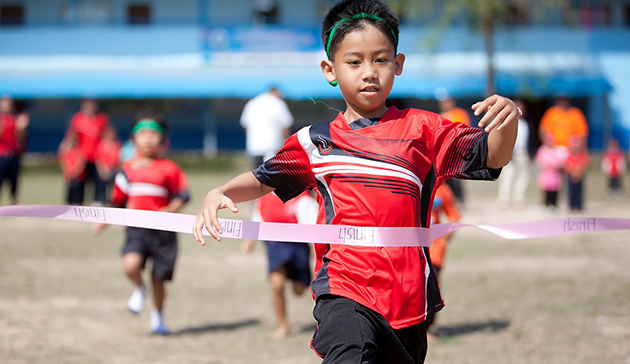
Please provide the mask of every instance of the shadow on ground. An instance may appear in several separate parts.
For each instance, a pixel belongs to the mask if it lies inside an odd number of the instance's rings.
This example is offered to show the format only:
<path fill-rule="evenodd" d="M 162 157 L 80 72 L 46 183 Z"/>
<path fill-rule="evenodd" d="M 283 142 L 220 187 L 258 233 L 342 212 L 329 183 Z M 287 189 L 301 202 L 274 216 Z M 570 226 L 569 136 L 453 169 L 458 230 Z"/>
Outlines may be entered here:
<path fill-rule="evenodd" d="M 258 319 L 249 319 L 245 320 L 227 323 L 219 323 L 207 324 L 198 326 L 194 326 L 183 328 L 170 334 L 172 336 L 177 336 L 193 334 L 199 334 L 208 332 L 225 331 L 230 331 L 242 328 L 243 327 L 258 325 L 261 321 Z"/>
<path fill-rule="evenodd" d="M 479 332 L 497 332 L 502 331 L 509 327 L 511 321 L 507 320 L 490 320 L 492 321 L 482 322 L 466 323 L 454 325 L 439 325 L 433 334 L 438 337 L 451 337 L 464 335 Z"/>

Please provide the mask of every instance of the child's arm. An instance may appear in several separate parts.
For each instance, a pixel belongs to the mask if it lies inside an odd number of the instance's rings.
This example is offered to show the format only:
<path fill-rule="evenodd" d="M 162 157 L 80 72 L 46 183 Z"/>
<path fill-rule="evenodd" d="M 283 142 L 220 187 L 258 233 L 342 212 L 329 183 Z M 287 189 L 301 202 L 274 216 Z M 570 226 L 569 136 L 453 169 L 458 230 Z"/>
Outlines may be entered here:
<path fill-rule="evenodd" d="M 209 234 L 216 240 L 220 242 L 221 238 L 218 234 L 222 232 L 218 219 L 218 210 L 227 208 L 236 214 L 238 210 L 236 203 L 253 200 L 261 197 L 273 191 L 273 188 L 263 184 L 256 178 L 252 172 L 246 172 L 234 178 L 223 185 L 212 190 L 205 196 L 203 205 L 197 217 L 193 226 L 193 234 L 195 238 L 202 245 L 206 245 L 202 233 L 204 225 Z"/>
<path fill-rule="evenodd" d="M 488 152 L 486 162 L 488 168 L 496 169 L 505 166 L 510 161 L 517 134 L 518 123 L 516 122 L 520 115 L 520 111 L 512 100 L 497 95 L 493 95 L 480 102 L 471 105 L 475 115 L 480 115 L 484 110 L 486 113 L 479 123 L 479 127 L 485 127 L 485 131 L 489 132 L 488 143 Z"/>
<path fill-rule="evenodd" d="M 175 213 L 180 211 L 182 207 L 186 204 L 187 200 L 177 197 L 179 198 L 174 198 L 168 205 L 161 208 L 160 211 L 165 212 L 170 212 Z"/>

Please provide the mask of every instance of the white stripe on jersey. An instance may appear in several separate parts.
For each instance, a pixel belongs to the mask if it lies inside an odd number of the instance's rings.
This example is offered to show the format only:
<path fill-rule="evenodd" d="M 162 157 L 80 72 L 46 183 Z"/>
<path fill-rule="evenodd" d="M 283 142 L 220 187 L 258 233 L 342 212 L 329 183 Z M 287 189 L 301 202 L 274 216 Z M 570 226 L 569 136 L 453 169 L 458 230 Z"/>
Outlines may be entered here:
<path fill-rule="evenodd" d="M 153 184 L 145 183 L 137 183 L 132 182 L 129 186 L 128 193 L 127 193 L 129 197 L 146 196 L 154 196 L 168 198 L 169 196 L 169 192 L 165 187 Z"/>
<path fill-rule="evenodd" d="M 391 163 L 375 161 L 358 157 L 339 155 L 322 155 L 310 139 L 309 128 L 304 128 L 298 132 L 298 138 L 302 146 L 308 154 L 310 161 L 313 166 L 313 171 L 317 179 L 324 183 L 323 180 L 325 176 L 332 173 L 353 174 L 357 174 L 394 177 L 407 180 L 415 184 L 421 189 L 422 184 L 419 178 L 412 171 Z"/>
<path fill-rule="evenodd" d="M 114 184 L 125 194 L 127 194 L 129 189 L 129 182 L 126 176 L 122 173 L 118 173 L 115 178 Z"/>

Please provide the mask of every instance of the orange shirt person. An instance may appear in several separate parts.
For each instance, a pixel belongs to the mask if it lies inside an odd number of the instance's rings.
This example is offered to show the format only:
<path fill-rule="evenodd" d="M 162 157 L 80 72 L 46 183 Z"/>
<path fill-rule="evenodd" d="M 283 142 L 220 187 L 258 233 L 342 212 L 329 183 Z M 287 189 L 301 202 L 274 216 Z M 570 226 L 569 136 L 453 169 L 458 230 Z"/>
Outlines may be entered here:
<path fill-rule="evenodd" d="M 457 122 L 462 123 L 466 125 L 470 125 L 470 119 L 468 113 L 464 109 L 457 107 L 455 99 L 450 97 L 443 100 L 440 100 L 438 105 L 440 110 L 440 116 L 441 116 L 453 122 Z"/>
<path fill-rule="evenodd" d="M 441 215 L 445 215 L 449 222 L 452 223 L 459 221 L 461 218 L 461 214 L 457 206 L 454 194 L 448 185 L 442 184 L 436 192 L 433 205 L 432 214 L 432 225 L 441 223 Z M 435 240 L 432 247 L 430 249 L 430 255 L 432 264 L 438 271 L 441 270 L 446 252 L 447 242 L 451 237 L 453 233 L 450 233 Z"/>
<path fill-rule="evenodd" d="M 541 120 L 539 127 L 541 135 L 548 134 L 552 135 L 556 145 L 561 146 L 568 147 L 571 137 L 578 137 L 586 140 L 589 131 L 586 119 L 583 113 L 576 107 L 572 106 L 569 97 L 559 97 L 556 102 L 557 104 L 546 111 Z"/>

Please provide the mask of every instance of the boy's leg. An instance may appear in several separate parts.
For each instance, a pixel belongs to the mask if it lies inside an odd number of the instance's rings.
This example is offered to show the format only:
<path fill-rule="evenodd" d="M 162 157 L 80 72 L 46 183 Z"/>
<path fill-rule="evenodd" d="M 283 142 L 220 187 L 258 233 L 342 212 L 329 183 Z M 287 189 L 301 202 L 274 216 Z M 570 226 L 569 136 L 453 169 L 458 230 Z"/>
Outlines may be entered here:
<path fill-rule="evenodd" d="M 123 269 L 130 281 L 134 284 L 135 288 L 127 303 L 127 308 L 132 312 L 138 314 L 142 311 L 146 294 L 146 289 L 142 279 L 141 272 L 144 265 L 145 259 L 142 255 L 136 252 L 129 252 L 124 254 L 122 259 Z"/>
<path fill-rule="evenodd" d="M 282 266 L 270 273 L 269 278 L 272 294 L 272 303 L 278 323 L 277 329 L 273 332 L 272 336 L 276 338 L 286 337 L 290 331 L 286 316 L 286 301 L 284 292 L 287 275 L 286 266 Z"/>
<path fill-rule="evenodd" d="M 153 295 L 155 307 L 151 312 L 151 320 L 150 322 L 153 333 L 163 335 L 169 334 L 163 318 L 163 312 L 165 299 L 166 298 L 164 282 L 172 280 L 178 251 L 177 240 L 176 234 L 172 232 L 152 230 L 147 230 L 147 233 L 149 254 L 153 259 L 152 283 L 153 287 Z"/>
<path fill-rule="evenodd" d="M 123 269 L 125 273 L 131 282 L 137 287 L 143 286 L 143 283 L 141 275 L 142 268 L 144 264 L 144 258 L 138 253 L 134 252 L 130 252 L 123 255 L 122 260 Z"/>

